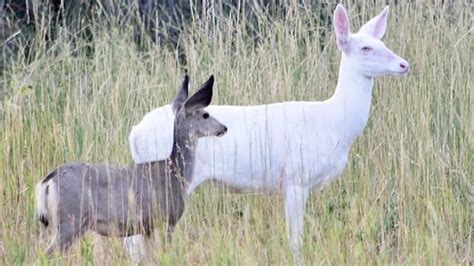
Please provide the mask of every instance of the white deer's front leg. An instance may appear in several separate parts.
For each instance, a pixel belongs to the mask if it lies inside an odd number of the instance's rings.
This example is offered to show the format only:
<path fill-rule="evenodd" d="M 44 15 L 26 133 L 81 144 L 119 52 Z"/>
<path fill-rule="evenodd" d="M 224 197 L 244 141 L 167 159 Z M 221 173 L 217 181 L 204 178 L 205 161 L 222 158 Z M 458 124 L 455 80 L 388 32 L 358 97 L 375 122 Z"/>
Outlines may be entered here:
<path fill-rule="evenodd" d="M 304 212 L 306 203 L 309 193 L 308 187 L 297 185 L 292 185 L 290 184 L 286 186 L 285 195 L 285 215 L 288 238 L 289 238 L 290 244 L 295 261 L 298 265 L 300 260 L 299 255 L 299 249 L 301 246 L 303 238 L 304 222 L 303 220 L 304 216 Z"/>

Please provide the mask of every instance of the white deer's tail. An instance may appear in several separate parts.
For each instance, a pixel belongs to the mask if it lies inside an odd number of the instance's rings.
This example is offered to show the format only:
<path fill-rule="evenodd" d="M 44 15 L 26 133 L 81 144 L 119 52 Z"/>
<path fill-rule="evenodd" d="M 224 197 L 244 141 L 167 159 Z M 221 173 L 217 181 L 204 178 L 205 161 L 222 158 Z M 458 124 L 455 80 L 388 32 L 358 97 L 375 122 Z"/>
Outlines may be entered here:
<path fill-rule="evenodd" d="M 56 209 L 57 205 L 57 201 L 55 196 L 55 189 L 52 180 L 52 178 L 56 176 L 58 170 L 54 170 L 49 174 L 41 181 L 36 185 L 36 196 L 35 194 L 36 202 L 36 209 L 38 220 L 47 228 L 51 221 L 50 210 Z"/>

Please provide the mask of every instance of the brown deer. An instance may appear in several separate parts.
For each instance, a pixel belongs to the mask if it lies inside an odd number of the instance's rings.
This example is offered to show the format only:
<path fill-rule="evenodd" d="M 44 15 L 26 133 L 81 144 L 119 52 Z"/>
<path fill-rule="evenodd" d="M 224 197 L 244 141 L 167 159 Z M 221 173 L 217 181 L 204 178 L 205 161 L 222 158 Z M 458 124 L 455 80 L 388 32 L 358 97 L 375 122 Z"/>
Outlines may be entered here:
<path fill-rule="evenodd" d="M 207 136 L 223 136 L 228 129 L 203 109 L 210 104 L 212 98 L 213 76 L 193 95 L 188 100 L 188 88 L 189 78 L 187 74 L 173 103 L 173 109 L 175 114 L 174 125 L 174 139 L 171 155 L 165 160 L 147 162 L 131 167 L 121 167 L 98 164 L 74 163 L 61 165 L 46 176 L 36 187 L 36 199 L 38 218 L 47 227 L 50 223 L 56 233 L 46 252 L 50 256 L 59 247 L 61 252 L 66 251 L 74 241 L 87 231 L 92 230 L 104 236 L 117 236 L 122 237 L 140 234 L 149 237 L 153 231 L 157 222 L 165 222 L 170 237 L 185 208 L 187 185 L 191 182 L 194 169 L 195 149 L 198 139 Z"/>

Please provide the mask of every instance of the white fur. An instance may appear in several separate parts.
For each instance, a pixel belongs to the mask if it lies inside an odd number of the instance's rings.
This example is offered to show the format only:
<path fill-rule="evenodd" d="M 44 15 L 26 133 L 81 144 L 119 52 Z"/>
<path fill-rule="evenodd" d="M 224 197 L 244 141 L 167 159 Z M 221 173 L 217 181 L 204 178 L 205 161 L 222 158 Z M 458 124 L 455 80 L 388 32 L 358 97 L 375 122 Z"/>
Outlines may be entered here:
<path fill-rule="evenodd" d="M 47 181 L 49 182 L 43 183 L 41 181 L 37 183 L 36 188 L 36 207 L 37 217 L 44 216 L 48 221 L 49 225 L 55 225 L 57 218 L 57 214 L 58 204 L 57 197 L 56 188 L 51 180 Z M 46 196 L 46 189 L 48 186 L 48 193 Z"/>
<path fill-rule="evenodd" d="M 36 186 L 35 194 L 36 200 L 36 211 L 38 219 L 42 216 L 46 218 L 46 219 L 50 219 L 49 218 L 48 208 L 46 204 L 47 203 L 46 194 L 46 186 L 43 185 L 40 181 Z"/>
<path fill-rule="evenodd" d="M 58 207 L 58 197 L 56 189 L 56 186 L 54 186 L 52 180 L 47 181 L 49 182 L 43 183 L 41 181 L 37 183 L 36 188 L 36 207 L 37 217 L 43 216 L 47 219 L 49 224 L 48 227 L 52 229 L 53 237 L 51 242 L 48 247 L 48 249 L 56 244 L 57 239 L 56 235 Z M 48 193 L 46 196 L 46 189 L 48 186 Z"/>
<path fill-rule="evenodd" d="M 145 120 L 149 122 L 137 124 L 133 127 L 129 136 L 129 143 L 133 160 L 138 163 L 143 162 L 155 161 L 155 158 L 160 158 L 159 161 L 169 157 L 171 153 L 173 140 L 174 120 L 174 114 L 171 105 L 166 105 L 165 107 L 156 109 L 145 115 L 142 121 Z M 149 138 L 145 136 L 158 136 L 155 138 Z"/>
<path fill-rule="evenodd" d="M 285 214 L 292 251 L 297 259 L 303 232 L 303 217 L 305 204 L 310 191 L 314 190 L 331 181 L 342 173 L 346 165 L 351 144 L 362 132 L 366 126 L 370 109 L 373 83 L 373 76 L 404 74 L 408 72 L 409 64 L 390 50 L 379 40 L 385 32 L 388 8 L 364 26 L 360 32 L 351 34 L 346 10 L 339 4 L 335 12 L 335 28 L 339 48 L 343 53 L 339 73 L 339 79 L 334 95 L 326 101 L 318 102 L 287 102 L 255 106 L 210 106 L 206 109 L 228 127 L 228 133 L 221 138 L 200 139 L 197 147 L 194 179 L 187 190 L 190 194 L 198 185 L 207 180 L 215 180 L 242 191 L 254 192 L 285 193 Z M 141 122 L 134 127 L 129 138 L 133 158 L 136 163 L 167 158 L 171 151 L 173 120 L 171 106 L 167 105 L 156 109 L 146 115 Z"/>

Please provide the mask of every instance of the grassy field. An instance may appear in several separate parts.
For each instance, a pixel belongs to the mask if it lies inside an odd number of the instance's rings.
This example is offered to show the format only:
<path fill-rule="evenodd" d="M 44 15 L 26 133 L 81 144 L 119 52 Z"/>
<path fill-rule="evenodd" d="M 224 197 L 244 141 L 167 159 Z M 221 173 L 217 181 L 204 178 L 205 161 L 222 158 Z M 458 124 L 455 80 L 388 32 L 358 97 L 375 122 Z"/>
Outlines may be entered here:
<path fill-rule="evenodd" d="M 459 264 L 470 265 L 474 259 L 474 116 L 473 61 L 474 56 L 473 5 L 466 1 L 458 1 L 448 10 L 438 1 L 409 4 L 391 5 L 385 44 L 409 62 L 412 68 L 408 76 L 400 78 L 380 78 L 376 80 L 368 127 L 353 147 L 346 171 L 338 180 L 311 196 L 305 217 L 305 238 L 302 252 L 304 264 Z M 63 33 L 49 45 L 43 41 L 47 26 L 30 42 L 36 53 L 31 59 L 19 43 L 20 51 L 1 75 L 0 122 L 0 264 L 48 264 L 43 252 L 50 238 L 41 229 L 34 212 L 34 185 L 54 167 L 65 162 L 80 161 L 116 164 L 132 164 L 127 141 L 129 130 L 148 111 L 171 101 L 184 73 L 176 51 L 146 43 L 139 48 L 133 41 L 134 32 L 131 27 L 108 26 L 100 21 L 93 21 L 89 28 L 93 32 L 94 40 L 73 42 Z M 257 29 L 258 41 L 252 40 L 245 31 L 247 22 L 237 17 L 193 20 L 182 40 L 194 89 L 212 73 L 216 76 L 214 104 L 246 105 L 295 100 L 324 100 L 332 94 L 336 84 L 340 55 L 336 48 L 332 28 L 319 28 L 315 15 L 296 5 L 285 19 L 261 20 Z M 232 194 L 205 184 L 190 197 L 187 209 L 171 244 L 163 248 L 156 237 L 153 258 L 164 265 L 198 264 L 255 265 L 287 265 L 292 259 L 285 231 L 282 196 L 273 196 Z M 131 262 L 121 248 L 120 239 L 100 237 L 90 234 L 59 260 L 67 264 L 122 264 Z M 382 10 L 383 5 L 367 1 L 357 13 L 354 6 L 349 6 L 352 28 L 357 29 L 362 23 Z"/>

